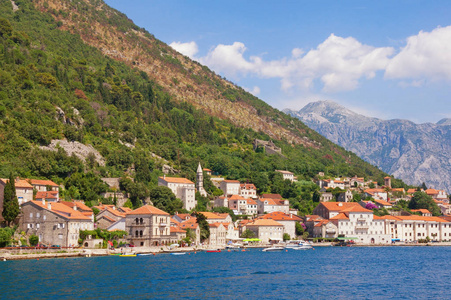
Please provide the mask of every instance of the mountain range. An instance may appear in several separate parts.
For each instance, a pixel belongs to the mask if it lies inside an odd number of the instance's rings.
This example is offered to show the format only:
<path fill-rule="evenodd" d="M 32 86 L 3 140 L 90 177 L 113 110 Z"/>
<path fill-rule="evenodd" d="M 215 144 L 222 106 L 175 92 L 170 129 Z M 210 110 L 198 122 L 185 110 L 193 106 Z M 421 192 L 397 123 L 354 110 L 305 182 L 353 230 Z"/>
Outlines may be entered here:
<path fill-rule="evenodd" d="M 411 121 L 398 119 L 386 120 L 365 116 L 354 112 L 332 101 L 319 101 L 310 103 L 300 110 L 296 111 L 285 109 L 284 112 L 301 120 L 308 126 L 332 141 L 355 153 L 365 160 L 379 167 L 384 171 L 412 185 L 419 185 L 425 182 L 428 187 L 451 191 L 451 119 L 443 119 L 436 123 L 417 124 Z"/>

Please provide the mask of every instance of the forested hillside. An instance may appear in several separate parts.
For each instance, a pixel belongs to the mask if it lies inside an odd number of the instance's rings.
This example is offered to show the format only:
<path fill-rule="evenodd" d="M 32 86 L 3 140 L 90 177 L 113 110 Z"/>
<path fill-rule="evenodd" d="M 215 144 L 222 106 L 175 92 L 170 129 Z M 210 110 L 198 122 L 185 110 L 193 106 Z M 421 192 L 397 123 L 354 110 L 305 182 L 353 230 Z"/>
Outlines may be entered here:
<path fill-rule="evenodd" d="M 143 30 L 138 28 L 122 14 L 108 7 L 100 1 L 53 1 L 64 6 L 58 10 L 45 1 L 16 0 L 0 2 L 0 177 L 7 177 L 11 172 L 20 177 L 48 178 L 66 186 L 65 197 L 80 198 L 90 203 L 99 199 L 99 194 L 107 189 L 100 177 L 133 177 L 135 182 L 123 180 L 123 188 L 130 192 L 135 206 L 139 204 L 157 184 L 163 162 L 154 155 L 162 156 L 181 175 L 194 180 L 198 162 L 227 178 L 254 182 L 260 192 L 279 192 L 292 199 L 293 206 L 301 208 L 310 200 L 313 187 L 307 182 L 321 170 L 332 176 L 365 176 L 383 182 L 384 173 L 309 129 L 297 119 L 285 115 L 201 66 L 178 54 Z M 160 49 L 158 56 L 153 47 L 147 50 L 155 55 L 146 64 L 154 63 L 153 72 L 139 67 L 140 62 L 109 58 L 102 51 L 86 43 L 80 36 L 80 31 L 95 38 L 92 16 L 99 16 L 98 22 L 109 22 L 120 34 L 129 33 L 131 27 L 137 36 L 144 36 Z M 89 154 L 85 162 L 74 156 L 69 156 L 61 149 L 55 152 L 39 149 L 55 139 L 65 139 L 93 146 L 105 158 L 105 164 L 100 164 Z M 253 150 L 252 142 L 255 138 L 274 141 L 282 150 L 283 155 L 266 155 L 261 149 Z M 287 169 L 299 175 L 301 182 L 297 186 L 285 185 L 275 173 L 274 169 Z M 200 73 L 188 74 L 184 64 L 180 65 L 180 57 Z M 175 88 L 181 82 L 190 82 L 194 92 L 188 95 L 189 87 Z M 105 35 L 103 42 L 117 45 L 108 36 L 120 36 L 112 32 Z M 236 111 L 240 114 L 223 116 L 215 111 Z M 171 76 L 172 86 L 162 79 L 168 73 L 177 75 Z M 136 49 L 147 49 L 145 44 L 139 44 Z M 124 49 L 132 46 L 124 42 Z M 95 6 L 104 8 L 94 11 Z M 201 93 L 205 98 L 195 97 Z M 217 98 L 208 98 L 216 93 Z M 199 84 L 194 81 L 199 76 Z"/>

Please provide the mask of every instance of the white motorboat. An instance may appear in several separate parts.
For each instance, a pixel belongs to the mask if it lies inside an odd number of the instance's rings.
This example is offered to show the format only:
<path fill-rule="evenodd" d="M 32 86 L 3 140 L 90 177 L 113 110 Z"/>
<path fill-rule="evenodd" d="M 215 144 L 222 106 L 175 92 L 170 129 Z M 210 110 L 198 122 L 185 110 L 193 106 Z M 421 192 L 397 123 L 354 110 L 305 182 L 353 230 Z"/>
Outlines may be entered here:
<path fill-rule="evenodd" d="M 313 249 L 312 243 L 311 245 L 309 242 L 301 241 L 300 243 L 295 246 L 297 247 L 293 247 L 290 249 L 297 250 L 306 250 Z"/>
<path fill-rule="evenodd" d="M 283 251 L 284 249 L 284 247 L 277 247 L 273 246 L 273 247 L 266 248 L 261 251 L 266 252 L 274 252 Z"/>

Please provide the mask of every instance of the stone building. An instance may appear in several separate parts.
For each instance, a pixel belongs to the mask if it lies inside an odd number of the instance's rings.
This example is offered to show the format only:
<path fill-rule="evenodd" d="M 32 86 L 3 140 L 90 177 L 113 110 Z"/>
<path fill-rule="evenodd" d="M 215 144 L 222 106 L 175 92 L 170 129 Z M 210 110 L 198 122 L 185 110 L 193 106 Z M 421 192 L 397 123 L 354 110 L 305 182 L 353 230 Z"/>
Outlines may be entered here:
<path fill-rule="evenodd" d="M 48 245 L 59 245 L 62 247 L 78 246 L 79 230 L 93 230 L 94 226 L 92 219 L 79 211 L 75 210 L 70 207 L 58 202 L 54 203 L 42 201 L 32 201 L 24 202 L 21 206 L 22 213 L 19 224 L 20 228 L 28 234 L 33 234 L 39 236 L 39 242 Z"/>
<path fill-rule="evenodd" d="M 158 186 L 165 186 L 171 189 L 171 190 L 177 198 L 181 199 L 183 203 L 186 210 L 192 210 L 196 206 L 197 202 L 195 198 L 195 184 L 191 181 L 185 178 L 170 177 L 164 176 L 163 177 L 159 177 L 158 182 Z"/>
<path fill-rule="evenodd" d="M 142 246 L 147 247 L 151 246 L 168 245 L 173 241 L 173 237 L 171 237 L 170 226 L 171 223 L 169 214 L 153 206 L 145 205 L 126 214 L 126 229 L 130 243 L 136 246 Z"/>
<path fill-rule="evenodd" d="M 250 231 L 254 232 L 255 236 L 260 239 L 263 243 L 267 243 L 271 241 L 283 241 L 284 226 L 280 223 L 271 219 L 257 219 L 252 222 L 246 224 L 246 229 L 250 230 Z"/>

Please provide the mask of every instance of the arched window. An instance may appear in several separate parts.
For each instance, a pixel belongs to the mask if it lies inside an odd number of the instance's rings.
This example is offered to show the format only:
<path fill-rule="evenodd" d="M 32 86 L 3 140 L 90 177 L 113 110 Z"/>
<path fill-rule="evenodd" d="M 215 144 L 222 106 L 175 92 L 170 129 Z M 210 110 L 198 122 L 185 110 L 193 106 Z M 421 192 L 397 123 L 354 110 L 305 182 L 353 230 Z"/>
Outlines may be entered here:
<path fill-rule="evenodd" d="M 138 230 L 135 231 L 135 236 L 138 237 Z"/>
<path fill-rule="evenodd" d="M 136 225 L 137 223 L 138 225 L 138 221 L 139 221 L 137 217 L 135 220 Z"/>
<path fill-rule="evenodd" d="M 143 224 L 143 218 L 140 218 L 140 224 Z"/>
<path fill-rule="evenodd" d="M 143 235 L 143 231 L 141 229 L 140 234 L 141 238 Z"/>

